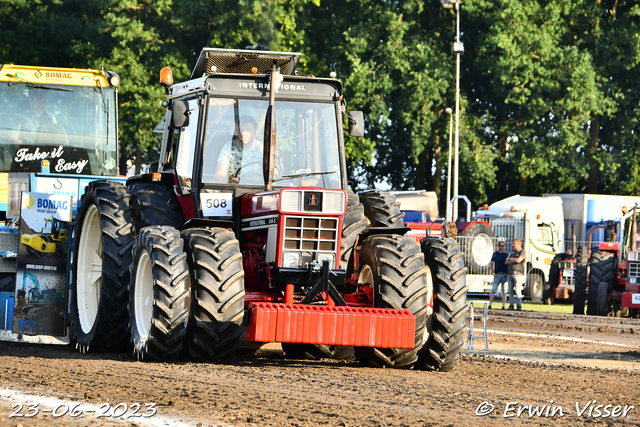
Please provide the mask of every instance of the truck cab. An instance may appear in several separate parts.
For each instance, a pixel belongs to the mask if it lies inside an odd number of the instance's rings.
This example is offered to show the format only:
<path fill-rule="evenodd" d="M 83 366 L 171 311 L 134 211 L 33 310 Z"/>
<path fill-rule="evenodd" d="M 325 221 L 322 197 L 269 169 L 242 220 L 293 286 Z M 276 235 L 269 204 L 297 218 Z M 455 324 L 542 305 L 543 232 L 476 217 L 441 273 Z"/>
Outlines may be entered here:
<path fill-rule="evenodd" d="M 542 298 L 543 284 L 548 280 L 550 267 L 555 254 L 564 251 L 564 223 L 562 205 L 562 199 L 558 197 L 535 197 L 515 195 L 490 205 L 487 209 L 477 211 L 477 217 L 488 221 L 498 239 L 504 239 L 507 243 L 507 250 L 510 250 L 513 239 L 520 238 L 527 254 L 525 271 L 526 277 L 524 295 L 538 301 Z"/>

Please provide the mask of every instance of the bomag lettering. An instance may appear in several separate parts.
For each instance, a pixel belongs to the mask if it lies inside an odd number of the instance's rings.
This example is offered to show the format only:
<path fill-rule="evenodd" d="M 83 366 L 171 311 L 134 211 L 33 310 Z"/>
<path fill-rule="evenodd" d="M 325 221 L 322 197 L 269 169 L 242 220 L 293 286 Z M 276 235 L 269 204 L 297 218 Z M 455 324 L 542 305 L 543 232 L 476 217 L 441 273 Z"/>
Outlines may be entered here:
<path fill-rule="evenodd" d="M 70 73 L 54 72 L 45 72 L 45 76 L 46 78 L 57 79 L 71 79 L 72 77 Z"/>
<path fill-rule="evenodd" d="M 66 201 L 56 200 L 42 199 L 38 199 L 37 204 L 37 208 L 48 209 L 58 209 L 67 210 L 68 208 L 68 202 Z"/>

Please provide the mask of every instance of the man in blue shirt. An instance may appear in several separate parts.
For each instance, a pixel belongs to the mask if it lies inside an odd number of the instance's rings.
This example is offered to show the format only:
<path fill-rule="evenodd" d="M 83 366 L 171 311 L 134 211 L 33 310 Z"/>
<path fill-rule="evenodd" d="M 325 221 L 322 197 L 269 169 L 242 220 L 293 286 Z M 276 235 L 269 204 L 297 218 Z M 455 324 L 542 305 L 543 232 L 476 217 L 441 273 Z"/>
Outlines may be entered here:
<path fill-rule="evenodd" d="M 501 285 L 502 309 L 505 309 L 506 299 L 507 295 L 505 291 L 505 285 L 507 282 L 508 267 L 505 265 L 505 261 L 509 255 L 505 250 L 506 248 L 506 241 L 498 241 L 498 250 L 493 253 L 491 260 L 491 269 L 493 276 L 494 274 L 492 289 L 490 295 L 489 307 L 490 308 L 499 285 Z"/>

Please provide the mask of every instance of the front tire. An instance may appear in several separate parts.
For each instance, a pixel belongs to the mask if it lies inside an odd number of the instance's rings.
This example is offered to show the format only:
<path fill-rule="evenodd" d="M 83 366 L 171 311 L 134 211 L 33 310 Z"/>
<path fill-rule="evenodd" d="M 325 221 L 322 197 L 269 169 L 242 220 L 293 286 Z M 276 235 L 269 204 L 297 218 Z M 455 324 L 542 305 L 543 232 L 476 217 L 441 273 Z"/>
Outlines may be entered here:
<path fill-rule="evenodd" d="M 232 357 L 238 348 L 242 331 L 242 324 L 244 313 L 244 275 L 242 255 L 238 241 L 232 231 L 220 228 L 193 228 L 182 231 L 182 236 L 191 275 L 192 296 L 191 305 L 191 317 L 187 341 L 188 356 L 203 362 L 215 362 Z"/>
<path fill-rule="evenodd" d="M 420 353 L 420 366 L 430 371 L 449 371 L 454 367 L 459 359 L 460 352 L 464 344 L 464 332 L 466 325 L 465 314 L 467 310 L 466 298 L 468 290 L 466 283 L 466 275 L 467 269 L 464 264 L 463 257 L 460 246 L 453 238 L 445 239 L 423 239 L 421 243 L 422 250 L 433 281 L 433 313 L 430 324 L 429 338 Z"/>
<path fill-rule="evenodd" d="M 597 310 L 599 289 L 601 282 L 606 282 L 608 289 L 613 289 L 615 279 L 616 265 L 616 257 L 614 253 L 600 250 L 594 250 L 589 261 L 589 269 L 590 267 L 589 279 L 587 315 L 597 315 Z"/>
<path fill-rule="evenodd" d="M 300 359 L 319 360 L 323 359 L 342 360 L 352 359 L 354 354 L 354 348 L 349 346 L 322 345 L 287 343 L 281 343 L 281 346 L 287 358 L 292 359 Z"/>
<path fill-rule="evenodd" d="M 573 309 L 573 314 L 585 315 L 585 311 L 584 309 L 586 300 L 587 282 L 588 253 L 589 249 L 584 246 L 577 248 L 576 259 L 575 279 Z"/>
<path fill-rule="evenodd" d="M 128 349 L 130 344 L 129 317 L 127 306 L 129 300 L 128 287 L 130 279 L 129 267 L 131 263 L 133 242 L 130 212 L 126 198 L 126 189 L 122 184 L 110 181 L 94 181 L 88 185 L 82 197 L 74 242 L 74 267 L 72 285 L 72 329 L 75 335 L 76 347 L 82 353 L 99 350 L 114 351 L 122 351 Z"/>
<path fill-rule="evenodd" d="M 143 229 L 137 237 L 131 274 L 132 279 L 129 291 L 130 297 L 130 324 L 134 353 L 138 361 L 156 360 L 165 362 L 177 359 L 183 346 L 182 342 L 185 335 L 189 316 L 190 291 L 189 286 L 189 274 L 186 262 L 186 255 L 183 250 L 183 242 L 178 231 L 168 226 L 151 226 Z"/>
<path fill-rule="evenodd" d="M 427 303 L 428 288 L 424 259 L 419 246 L 412 237 L 405 237 L 397 235 L 375 235 L 368 238 L 363 244 L 359 255 L 360 263 L 360 271 L 359 282 L 362 286 L 373 286 L 374 307 L 379 308 L 404 309 L 410 310 L 416 317 L 415 330 L 415 344 L 413 349 L 392 349 L 384 348 L 356 347 L 355 352 L 356 359 L 361 363 L 379 367 L 399 368 L 409 366 L 418 360 L 417 354 L 423 343 L 428 308 Z"/>
<path fill-rule="evenodd" d="M 599 286 L 598 291 L 596 309 L 596 316 L 608 316 L 612 312 L 611 307 L 609 303 L 609 297 L 610 291 L 608 285 L 602 284 L 602 286 Z"/>

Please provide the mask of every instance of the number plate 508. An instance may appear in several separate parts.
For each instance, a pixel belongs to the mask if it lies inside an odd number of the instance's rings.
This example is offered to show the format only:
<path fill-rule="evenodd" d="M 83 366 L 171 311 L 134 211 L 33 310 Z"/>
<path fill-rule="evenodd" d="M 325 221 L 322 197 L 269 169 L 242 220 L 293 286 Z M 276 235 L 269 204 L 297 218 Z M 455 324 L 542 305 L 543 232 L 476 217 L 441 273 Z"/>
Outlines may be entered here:
<path fill-rule="evenodd" d="M 208 193 L 204 192 L 200 194 L 201 208 L 204 216 L 228 217 L 232 216 L 232 202 L 233 194 L 232 192 L 216 193 Z"/>

